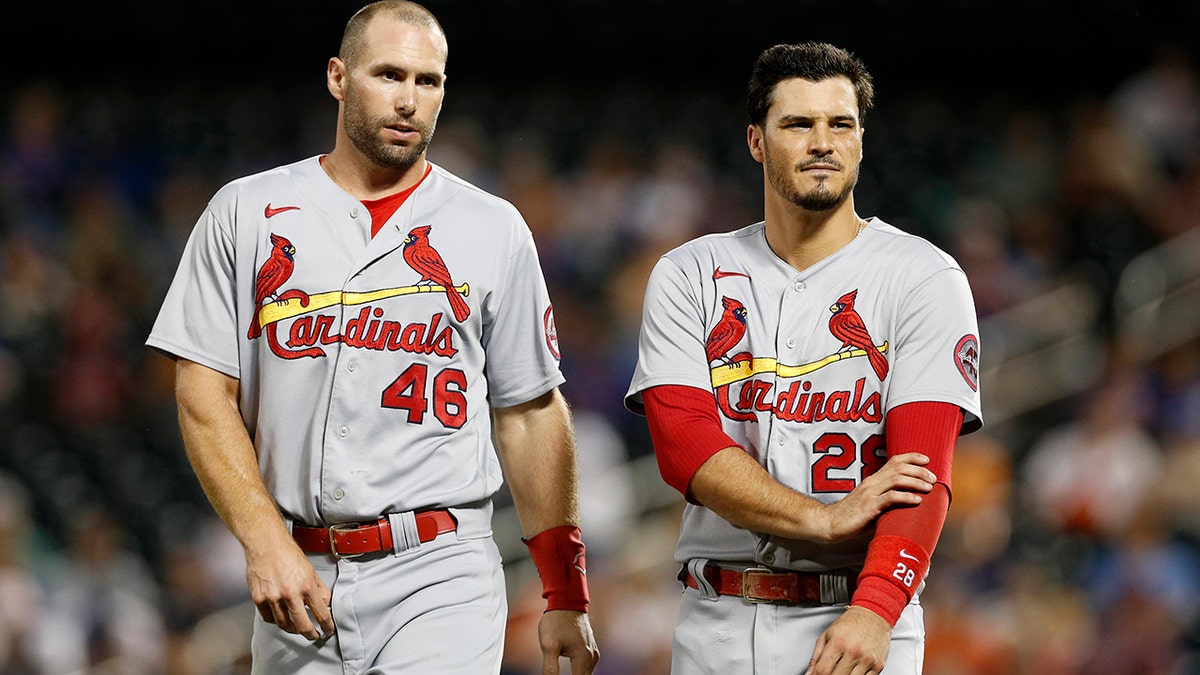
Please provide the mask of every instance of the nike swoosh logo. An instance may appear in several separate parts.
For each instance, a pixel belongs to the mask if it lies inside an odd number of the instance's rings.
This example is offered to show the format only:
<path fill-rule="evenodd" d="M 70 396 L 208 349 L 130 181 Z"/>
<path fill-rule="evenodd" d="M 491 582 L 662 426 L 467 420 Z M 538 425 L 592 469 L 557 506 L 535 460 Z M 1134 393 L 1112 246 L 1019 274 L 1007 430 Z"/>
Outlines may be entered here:
<path fill-rule="evenodd" d="M 583 556 L 583 553 L 577 553 L 574 558 L 573 563 L 573 567 L 578 571 L 584 576 L 586 577 L 587 573 L 586 571 L 579 563 L 580 558 Z"/>
<path fill-rule="evenodd" d="M 300 210 L 300 206 L 288 206 L 273 208 L 269 202 L 265 207 L 264 214 L 266 218 L 270 218 L 283 212 L 294 210 Z"/>
<path fill-rule="evenodd" d="M 721 270 L 719 266 L 713 272 L 713 280 L 728 277 L 740 276 L 749 279 L 749 275 L 738 272 L 729 272 Z"/>
<path fill-rule="evenodd" d="M 905 549 L 901 549 L 899 553 L 900 557 L 908 559 L 919 562 L 919 558 L 910 554 L 907 554 Z"/>

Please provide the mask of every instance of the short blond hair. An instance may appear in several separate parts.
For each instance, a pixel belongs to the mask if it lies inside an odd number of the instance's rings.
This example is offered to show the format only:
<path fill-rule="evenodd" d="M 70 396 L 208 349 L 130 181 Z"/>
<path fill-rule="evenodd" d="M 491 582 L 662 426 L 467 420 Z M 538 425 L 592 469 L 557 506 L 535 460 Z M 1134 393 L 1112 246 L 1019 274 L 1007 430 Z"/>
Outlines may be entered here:
<path fill-rule="evenodd" d="M 445 40 L 445 32 L 435 16 L 425 7 L 409 0 L 379 0 L 361 8 L 348 21 L 342 37 L 338 57 L 350 68 L 363 52 L 366 27 L 375 16 L 383 13 L 397 21 L 436 30 Z"/>

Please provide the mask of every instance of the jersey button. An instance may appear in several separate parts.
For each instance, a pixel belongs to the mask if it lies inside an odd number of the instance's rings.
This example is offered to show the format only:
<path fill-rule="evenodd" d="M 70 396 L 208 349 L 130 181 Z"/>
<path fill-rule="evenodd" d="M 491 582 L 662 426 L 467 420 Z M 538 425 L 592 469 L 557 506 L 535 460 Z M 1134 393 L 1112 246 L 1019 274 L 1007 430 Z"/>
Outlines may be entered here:
<path fill-rule="evenodd" d="M 791 349 L 795 348 L 796 344 L 796 342 L 794 338 L 788 338 L 785 343 L 787 347 L 787 348 Z"/>
<path fill-rule="evenodd" d="M 351 372 L 355 371 L 357 366 L 355 361 L 350 361 L 347 365 L 347 370 Z"/>
<path fill-rule="evenodd" d="M 343 438 L 347 437 L 349 433 L 349 430 L 347 426 L 341 426 L 338 430 L 338 435 Z"/>
<path fill-rule="evenodd" d="M 768 553 L 763 556 L 763 562 L 769 565 L 775 563 L 775 558 L 774 554 Z"/>
<path fill-rule="evenodd" d="M 360 209 L 356 207 L 355 207 L 350 210 L 350 214 L 351 218 L 357 218 L 360 214 Z"/>
<path fill-rule="evenodd" d="M 341 489 L 336 489 L 333 494 L 334 494 L 334 499 L 339 500 L 343 499 L 344 495 L 344 491 Z"/>
<path fill-rule="evenodd" d="M 799 281 L 794 284 L 793 288 L 797 292 L 802 292 L 806 289 L 806 285 L 802 282 Z"/>

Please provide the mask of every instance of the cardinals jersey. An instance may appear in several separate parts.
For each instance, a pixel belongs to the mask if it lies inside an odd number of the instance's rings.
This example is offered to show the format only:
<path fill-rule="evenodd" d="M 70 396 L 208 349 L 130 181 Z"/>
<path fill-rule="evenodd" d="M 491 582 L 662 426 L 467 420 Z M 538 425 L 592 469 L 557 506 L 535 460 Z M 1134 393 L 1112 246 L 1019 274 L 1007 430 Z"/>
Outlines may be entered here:
<path fill-rule="evenodd" d="M 905 233 L 875 218 L 859 235 L 839 251 L 799 273 L 768 248 L 763 222 L 733 232 L 700 237 L 663 255 L 651 273 L 645 296 L 637 366 L 625 402 L 630 411 L 644 413 L 640 392 L 658 385 L 683 385 L 713 391 L 724 431 L 781 483 L 825 503 L 837 502 L 886 461 L 883 420 L 890 409 L 914 401 L 950 402 L 965 410 L 964 433 L 982 426 L 978 377 L 979 349 L 974 302 L 964 273 L 952 258 L 923 239 Z M 687 504 L 675 556 L 679 562 L 697 558 L 754 562 L 808 572 L 863 564 L 869 535 L 831 545 L 761 535 L 736 527 L 699 504 Z M 740 318 L 746 329 L 736 344 L 726 345 L 731 326 Z"/>
<path fill-rule="evenodd" d="M 508 407 L 533 399 L 563 382 L 551 306 L 531 232 L 515 207 L 436 167 L 373 238 L 369 210 L 330 180 L 315 157 L 229 183 L 216 193 L 194 229 L 147 344 L 168 354 L 192 360 L 240 380 L 240 409 L 255 446 L 266 485 L 287 517 L 312 525 L 368 520 L 387 513 L 474 504 L 494 495 L 502 481 L 500 466 L 493 446 L 489 406 Z"/>

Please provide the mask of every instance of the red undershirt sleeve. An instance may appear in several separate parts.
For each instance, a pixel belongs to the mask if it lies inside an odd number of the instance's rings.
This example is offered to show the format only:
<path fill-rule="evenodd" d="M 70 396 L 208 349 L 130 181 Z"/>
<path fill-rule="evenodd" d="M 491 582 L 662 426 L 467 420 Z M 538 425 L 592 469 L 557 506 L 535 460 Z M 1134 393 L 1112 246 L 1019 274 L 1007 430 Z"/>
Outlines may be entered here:
<path fill-rule="evenodd" d="M 687 490 L 691 479 L 702 464 L 722 449 L 740 446 L 725 433 L 721 425 L 715 400 L 711 391 L 683 385 L 662 385 L 645 390 L 642 394 L 645 412 L 658 465 L 664 481 L 693 502 Z"/>
<path fill-rule="evenodd" d="M 918 506 L 892 508 L 880 516 L 851 605 L 871 609 L 894 626 L 928 571 L 929 561 L 939 539 L 951 499 L 951 466 L 954 447 L 961 431 L 964 414 L 957 405 L 937 402 L 917 402 L 900 406 L 889 412 L 885 424 L 886 445 L 889 456 L 918 451 L 931 459 L 927 466 L 937 477 L 938 482 Z"/>

